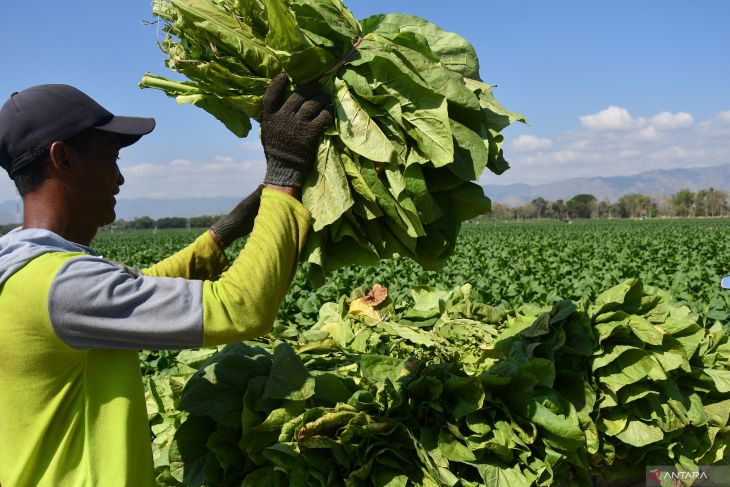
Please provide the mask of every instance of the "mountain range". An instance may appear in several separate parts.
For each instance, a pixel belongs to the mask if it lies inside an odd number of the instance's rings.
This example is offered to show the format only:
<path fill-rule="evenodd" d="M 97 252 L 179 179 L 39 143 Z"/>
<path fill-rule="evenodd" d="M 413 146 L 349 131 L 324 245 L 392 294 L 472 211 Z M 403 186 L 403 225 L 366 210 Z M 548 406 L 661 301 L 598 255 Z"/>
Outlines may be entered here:
<path fill-rule="evenodd" d="M 515 206 L 528 203 L 539 196 L 547 200 L 563 199 L 567 200 L 580 193 L 590 193 L 600 200 L 607 199 L 613 201 L 626 194 L 639 193 L 652 196 L 671 195 L 684 188 L 694 191 L 711 187 L 716 189 L 730 192 L 730 163 L 726 165 L 648 171 L 629 176 L 573 178 L 539 185 L 518 184 L 502 185 L 484 185 L 485 192 L 494 202 Z M 224 214 L 236 205 L 240 198 L 234 197 L 215 197 L 217 198 L 131 199 L 119 199 L 116 208 L 118 218 L 128 220 L 143 216 L 155 219 L 174 216 L 183 217 Z M 16 201 L 7 201 L 0 204 L 0 224 L 17 222 Z"/>
<path fill-rule="evenodd" d="M 730 164 L 714 166 L 656 170 L 648 171 L 628 176 L 598 177 L 586 177 L 574 178 L 538 185 L 519 184 L 501 185 L 483 185 L 486 194 L 495 202 L 515 206 L 526 204 L 539 196 L 547 200 L 563 199 L 567 200 L 578 194 L 585 193 L 592 194 L 599 200 L 615 201 L 625 194 L 639 193 L 650 196 L 671 195 L 684 188 L 696 191 L 712 187 L 719 190 L 730 192 Z"/>

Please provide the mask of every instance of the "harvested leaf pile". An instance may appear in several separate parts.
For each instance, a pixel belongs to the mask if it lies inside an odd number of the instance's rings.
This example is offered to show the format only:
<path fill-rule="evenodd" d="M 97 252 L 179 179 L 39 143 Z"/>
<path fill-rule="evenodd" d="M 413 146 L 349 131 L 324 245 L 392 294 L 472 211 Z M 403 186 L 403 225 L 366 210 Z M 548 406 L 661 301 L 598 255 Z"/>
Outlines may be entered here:
<path fill-rule="evenodd" d="M 323 306 L 314 327 L 278 326 L 269 345 L 230 344 L 204 361 L 213 351 L 183 352 L 176 367 L 150 381 L 149 408 L 161 485 L 198 485 L 387 486 L 568 485 L 590 485 L 593 475 L 608 478 L 644 473 L 644 465 L 678 465 L 685 470 L 730 459 L 727 449 L 730 407 L 730 341 L 720 322 L 705 330 L 687 307 L 675 305 L 668 294 L 631 279 L 601 294 L 593 303 L 561 301 L 547 307 L 525 305 L 508 313 L 480 302 L 468 284 L 448 292 L 429 288 L 413 288 L 411 302 L 391 303 L 383 287 L 366 294 L 361 290 Z"/>
<path fill-rule="evenodd" d="M 304 188 L 303 202 L 312 214 L 315 223 L 306 256 L 312 277 L 322 279 L 323 273 L 350 264 L 372 265 L 384 258 L 408 256 L 428 269 L 437 269 L 452 252 L 461 222 L 488 211 L 490 202 L 476 182 L 486 167 L 498 175 L 509 167 L 502 154 L 500 130 L 523 117 L 504 109 L 492 96 L 492 87 L 480 80 L 477 54 L 466 40 L 420 18 L 400 14 L 376 15 L 358 22 L 340 0 L 154 0 L 154 10 L 168 35 L 160 45 L 168 57 L 167 66 L 189 78 L 184 82 L 147 74 L 139 85 L 161 89 L 181 103 L 191 103 L 213 114 L 233 133 L 243 138 L 252 128 L 250 119 L 260 120 L 262 96 L 271 79 L 284 69 L 296 85 L 318 79 L 323 90 L 332 95 L 337 119 L 319 147 L 316 166 Z"/>

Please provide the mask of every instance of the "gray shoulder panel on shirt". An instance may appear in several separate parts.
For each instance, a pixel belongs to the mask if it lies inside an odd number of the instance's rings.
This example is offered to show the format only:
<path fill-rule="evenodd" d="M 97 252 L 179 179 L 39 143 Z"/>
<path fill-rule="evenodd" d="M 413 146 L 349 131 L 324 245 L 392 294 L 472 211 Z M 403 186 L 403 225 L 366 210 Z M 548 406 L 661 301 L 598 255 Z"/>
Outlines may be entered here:
<path fill-rule="evenodd" d="M 203 322 L 202 281 L 189 280 L 178 278 L 135 276 L 109 261 L 93 256 L 82 256 L 70 260 L 63 265 L 55 277 L 50 288 L 48 305 L 50 320 L 56 334 L 71 347 L 81 349 L 174 349 L 201 347 L 203 339 Z"/>

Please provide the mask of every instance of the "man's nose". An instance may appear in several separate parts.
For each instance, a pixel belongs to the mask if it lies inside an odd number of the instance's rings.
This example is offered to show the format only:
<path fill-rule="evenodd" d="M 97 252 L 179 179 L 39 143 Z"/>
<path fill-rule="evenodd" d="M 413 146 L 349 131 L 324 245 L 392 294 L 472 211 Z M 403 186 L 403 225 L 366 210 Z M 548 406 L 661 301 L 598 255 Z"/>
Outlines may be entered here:
<path fill-rule="evenodd" d="M 125 179 L 123 175 L 117 164 L 117 172 L 118 176 L 117 178 L 118 186 L 122 186 L 124 184 L 125 180 Z"/>

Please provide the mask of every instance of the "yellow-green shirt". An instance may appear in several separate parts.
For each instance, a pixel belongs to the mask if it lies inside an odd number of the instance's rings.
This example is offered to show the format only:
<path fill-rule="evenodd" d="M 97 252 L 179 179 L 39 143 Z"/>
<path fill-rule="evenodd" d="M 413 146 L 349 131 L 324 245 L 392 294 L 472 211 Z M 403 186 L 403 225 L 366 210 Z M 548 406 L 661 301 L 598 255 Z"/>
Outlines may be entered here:
<path fill-rule="evenodd" d="M 150 486 L 154 484 L 151 448 L 137 349 L 146 348 L 175 349 L 240 341 L 267 333 L 293 278 L 310 224 L 310 215 L 300 202 L 282 193 L 265 188 L 254 227 L 245 247 L 231 266 L 207 231 L 187 248 L 139 274 L 93 254 L 91 250 L 42 229 L 18 229 L 0 238 L 0 486 L 5 487 L 46 486 Z"/>

